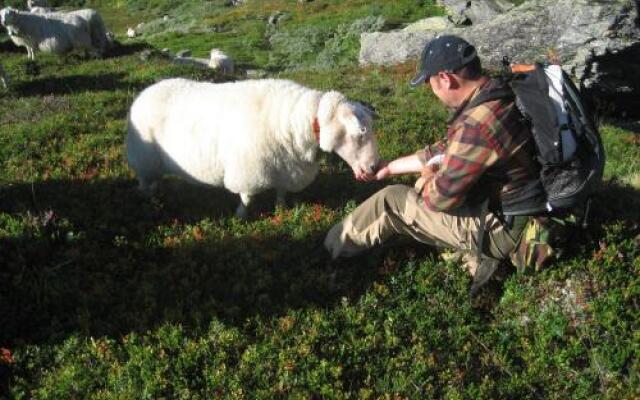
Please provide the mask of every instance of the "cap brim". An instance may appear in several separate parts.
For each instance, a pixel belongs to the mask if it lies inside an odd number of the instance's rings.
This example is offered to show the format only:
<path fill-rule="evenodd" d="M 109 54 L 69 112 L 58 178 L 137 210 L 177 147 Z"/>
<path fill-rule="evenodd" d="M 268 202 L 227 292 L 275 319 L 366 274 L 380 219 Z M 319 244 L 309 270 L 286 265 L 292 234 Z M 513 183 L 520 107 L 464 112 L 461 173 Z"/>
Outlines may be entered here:
<path fill-rule="evenodd" d="M 423 84 L 427 79 L 428 78 L 428 74 L 425 70 L 412 79 L 410 82 L 410 86 L 412 87 L 416 87 Z"/>

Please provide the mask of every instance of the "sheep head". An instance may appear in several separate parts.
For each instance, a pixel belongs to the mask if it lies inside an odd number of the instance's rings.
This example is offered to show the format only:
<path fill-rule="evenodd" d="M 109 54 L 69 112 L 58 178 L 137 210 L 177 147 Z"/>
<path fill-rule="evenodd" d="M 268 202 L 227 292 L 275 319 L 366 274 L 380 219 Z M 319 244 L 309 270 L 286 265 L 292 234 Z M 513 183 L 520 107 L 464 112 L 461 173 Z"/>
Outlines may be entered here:
<path fill-rule="evenodd" d="M 6 7 L 0 10 L 0 24 L 6 27 L 8 25 L 12 25 L 14 22 L 16 11 L 16 10 L 10 7 Z"/>
<path fill-rule="evenodd" d="M 318 111 L 318 118 L 320 129 L 320 148 L 325 151 L 336 153 L 349 164 L 356 176 L 374 173 L 379 163 L 378 147 L 373 132 L 372 116 L 368 109 L 358 103 L 347 101 L 343 95 L 334 91 L 324 93 L 320 101 Z"/>

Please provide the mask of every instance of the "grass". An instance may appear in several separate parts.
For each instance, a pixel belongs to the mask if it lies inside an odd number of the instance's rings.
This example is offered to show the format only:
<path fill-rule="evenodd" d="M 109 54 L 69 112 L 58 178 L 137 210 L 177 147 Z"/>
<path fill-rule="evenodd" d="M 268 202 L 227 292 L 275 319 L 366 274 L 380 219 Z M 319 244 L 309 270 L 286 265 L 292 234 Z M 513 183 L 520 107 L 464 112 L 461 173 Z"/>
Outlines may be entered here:
<path fill-rule="evenodd" d="M 173 75 L 220 82 L 215 73 L 170 64 L 159 57 L 144 63 L 137 53 L 146 46 L 196 49 L 205 53 L 214 38 L 245 65 L 322 90 L 336 89 L 377 109 L 376 130 L 384 158 L 411 152 L 440 136 L 446 126 L 447 112 L 428 91 L 411 89 L 406 85 L 416 66 L 359 69 L 353 61 L 353 49 L 340 53 L 338 67 L 320 66 L 315 59 L 306 59 L 302 68 L 289 68 L 297 54 L 282 52 L 274 65 L 264 16 L 283 9 L 293 16 L 278 29 L 291 32 L 313 27 L 332 32 L 370 14 L 398 24 L 415 20 L 420 10 L 438 12 L 428 2 L 365 2 L 314 1 L 312 14 L 293 1 L 253 2 L 238 8 L 217 8 L 201 21 L 226 27 L 224 32 L 158 33 L 123 43 L 117 53 L 104 60 L 39 56 L 40 76 L 25 74 L 25 55 L 2 42 L 3 64 L 13 80 L 12 91 L 0 93 L 0 347 L 12 352 L 0 358 L 0 398 L 76 399 L 205 398 L 379 399 L 634 398 L 640 395 L 639 332 L 640 270 L 639 127 L 631 121 L 610 121 L 601 127 L 608 155 L 605 183 L 595 198 L 593 224 L 575 235 L 562 261 L 536 275 L 517 275 L 507 269 L 473 302 L 467 296 L 470 280 L 455 264 L 441 261 L 433 250 L 412 242 L 374 250 L 361 257 L 330 263 L 320 244 L 329 227 L 382 185 L 354 183 L 346 165 L 334 155 L 322 156 L 322 173 L 310 187 L 290 198 L 290 207 L 273 210 L 274 193 L 261 194 L 249 222 L 232 217 L 238 198 L 222 190 L 191 186 L 168 178 L 152 202 L 139 195 L 123 154 L 126 113 L 136 93 L 156 81 Z M 99 4 L 109 27 L 137 21 L 139 15 L 125 4 Z M 158 1 L 153 12 L 166 12 Z"/>

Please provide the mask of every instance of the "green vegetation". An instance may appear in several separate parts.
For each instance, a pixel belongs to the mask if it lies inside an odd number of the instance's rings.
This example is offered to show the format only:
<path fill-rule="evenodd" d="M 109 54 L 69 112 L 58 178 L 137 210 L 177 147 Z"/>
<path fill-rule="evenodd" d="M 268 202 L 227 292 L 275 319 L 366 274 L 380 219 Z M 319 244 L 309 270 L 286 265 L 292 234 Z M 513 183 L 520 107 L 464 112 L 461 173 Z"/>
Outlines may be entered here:
<path fill-rule="evenodd" d="M 11 91 L 0 91 L 0 346 L 11 351 L 14 360 L 0 352 L 0 398 L 17 399 L 211 399 L 343 399 L 499 399 L 620 399 L 640 396 L 640 218 L 640 126 L 631 122 L 609 122 L 601 127 L 608 154 L 605 185 L 595 198 L 593 224 L 575 235 L 563 261 L 536 275 L 518 275 L 507 269 L 472 302 L 467 296 L 470 280 L 455 264 L 441 261 L 433 250 L 412 242 L 374 250 L 361 257 L 330 263 L 320 244 L 329 227 L 382 185 L 353 182 L 349 168 L 335 155 L 324 155 L 321 175 L 310 187 L 289 199 L 290 207 L 272 211 L 274 193 L 260 195 L 249 222 L 232 217 L 238 198 L 222 190 L 191 186 L 168 178 L 153 201 L 140 196 L 124 155 L 125 115 L 136 93 L 159 79 L 176 76 L 221 81 L 215 73 L 171 64 L 160 57 L 141 62 L 138 52 L 146 47 L 190 48 L 200 57 L 216 46 L 233 55 L 243 67 L 266 69 L 271 76 L 292 79 L 314 88 L 339 90 L 377 108 L 376 130 L 384 158 L 411 152 L 443 134 L 447 112 L 430 92 L 407 87 L 416 65 L 360 69 L 355 65 L 356 33 L 384 23 L 385 29 L 441 11 L 428 1 L 318 0 L 301 6 L 294 0 L 255 1 L 233 9 L 213 0 L 186 31 L 159 29 L 134 41 L 123 38 L 124 29 L 147 15 L 176 11 L 166 1 L 94 2 L 123 44 L 104 61 L 39 55 L 40 76 L 26 75 L 26 54 L 1 41 L 2 63 L 14 82 Z M 290 15 L 275 28 L 267 28 L 267 19 L 276 10 Z M 185 20 L 204 3 L 192 1 L 178 7 Z M 310 49 L 291 44 L 304 34 Z M 206 31 L 205 26 L 219 26 L 220 32 Z"/>

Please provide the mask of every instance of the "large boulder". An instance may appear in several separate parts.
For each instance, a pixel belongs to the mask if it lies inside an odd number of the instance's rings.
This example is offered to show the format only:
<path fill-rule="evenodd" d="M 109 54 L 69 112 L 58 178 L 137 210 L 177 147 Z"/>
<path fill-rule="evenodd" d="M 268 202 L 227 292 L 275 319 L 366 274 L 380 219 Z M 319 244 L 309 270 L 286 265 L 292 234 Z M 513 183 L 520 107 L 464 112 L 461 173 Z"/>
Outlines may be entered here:
<path fill-rule="evenodd" d="M 458 25 L 466 25 L 482 23 L 490 20 L 497 15 L 505 12 L 513 7 L 513 4 L 502 0 L 439 0 L 438 3 L 444 6 L 452 22 Z"/>
<path fill-rule="evenodd" d="M 476 46 L 485 66 L 498 69 L 505 55 L 513 62 L 528 63 L 547 60 L 551 53 L 586 91 L 594 95 L 594 101 L 614 112 L 640 114 L 640 32 L 637 0 L 530 0 L 522 5 L 496 17 L 487 22 L 463 28 L 448 29 L 443 32 L 462 36 Z M 436 35 L 434 31 L 412 32 L 363 33 L 361 37 L 360 64 L 390 65 L 414 60 L 419 56 L 424 45 Z"/>
<path fill-rule="evenodd" d="M 441 31 L 452 28 L 454 27 L 452 22 L 445 17 L 430 17 L 415 22 L 402 29 L 406 32 L 427 31 Z"/>

